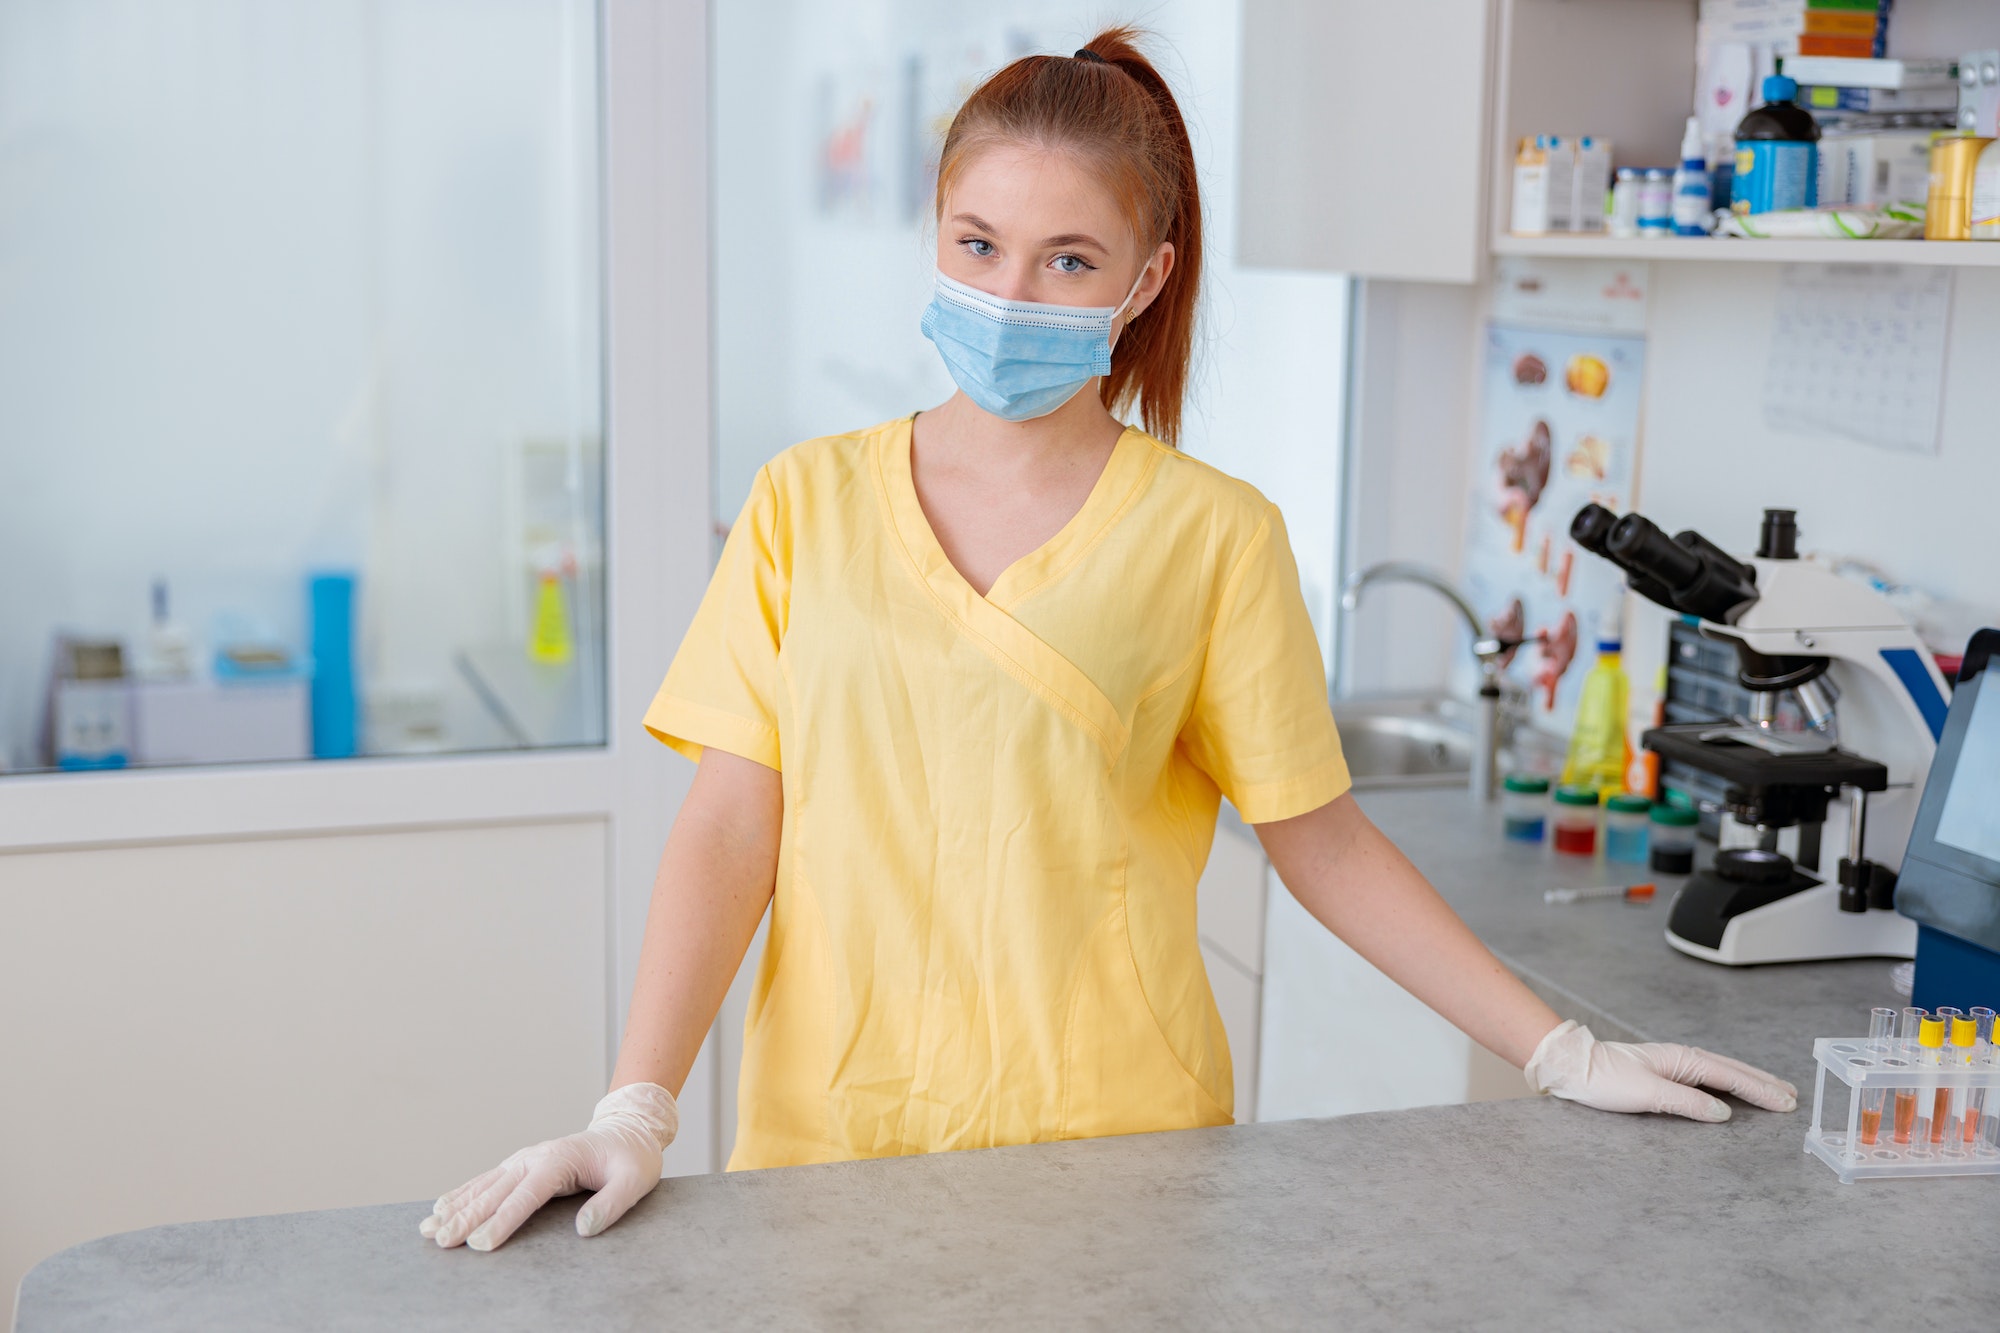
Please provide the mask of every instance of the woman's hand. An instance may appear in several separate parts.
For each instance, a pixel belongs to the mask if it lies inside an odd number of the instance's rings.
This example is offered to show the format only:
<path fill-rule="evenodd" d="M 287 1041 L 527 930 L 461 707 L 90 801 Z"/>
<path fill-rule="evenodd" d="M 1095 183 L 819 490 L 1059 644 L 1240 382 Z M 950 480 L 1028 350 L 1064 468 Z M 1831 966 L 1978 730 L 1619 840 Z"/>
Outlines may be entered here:
<path fill-rule="evenodd" d="M 465 1243 L 482 1252 L 496 1248 L 549 1199 L 589 1189 L 596 1192 L 579 1213 L 575 1227 L 581 1236 L 594 1236 L 612 1224 L 659 1183 L 664 1151 L 678 1130 L 676 1101 L 666 1088 L 652 1083 L 631 1083 L 615 1089 L 597 1104 L 589 1127 L 581 1133 L 539 1143 L 514 1153 L 499 1165 L 437 1199 L 433 1213 L 420 1223 L 420 1234 L 447 1248 Z"/>
<path fill-rule="evenodd" d="M 1589 1030 L 1573 1021 L 1564 1021 L 1541 1040 L 1523 1071 L 1532 1089 L 1608 1111 L 1668 1113 L 1708 1122 L 1721 1122 L 1732 1118 L 1728 1104 L 1699 1090 L 1704 1086 L 1726 1092 L 1763 1109 L 1782 1112 L 1796 1110 L 1797 1096 L 1794 1086 L 1746 1064 L 1693 1047 L 1667 1043 L 1630 1044 L 1598 1041 Z"/>

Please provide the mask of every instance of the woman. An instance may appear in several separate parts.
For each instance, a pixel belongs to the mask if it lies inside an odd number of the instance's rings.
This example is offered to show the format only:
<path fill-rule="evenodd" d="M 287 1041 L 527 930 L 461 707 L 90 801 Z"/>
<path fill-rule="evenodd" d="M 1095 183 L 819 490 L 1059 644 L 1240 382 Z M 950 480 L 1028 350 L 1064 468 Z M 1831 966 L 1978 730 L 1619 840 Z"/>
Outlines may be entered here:
<path fill-rule="evenodd" d="M 1120 27 L 1070 57 L 1028 56 L 995 74 L 958 112 L 943 147 L 936 198 L 938 286 L 922 322 L 959 388 L 942 406 L 871 429 L 794 446 L 760 470 L 701 606 L 645 720 L 650 731 L 699 765 L 662 857 L 613 1088 L 583 1133 L 535 1145 L 441 1198 L 420 1229 L 443 1246 L 497 1247 L 549 1197 L 592 1189 L 576 1228 L 597 1235 L 657 1183 L 680 1088 L 767 904 L 772 925 L 747 1022 L 734 1169 L 1231 1123 L 1233 1075 L 1197 946 L 1195 891 L 1224 794 L 1253 826 L 1284 882 L 1312 914 L 1390 976 L 1547 1091 L 1605 1109 L 1729 1118 L 1701 1083 L 1777 1111 L 1795 1106 L 1794 1089 L 1750 1067 L 1683 1047 L 1604 1044 L 1551 1010 L 1499 964 L 1356 806 L 1323 687 L 1322 667 L 1278 509 L 1249 486 L 1175 451 L 1202 255 L 1199 202 L 1188 136 L 1170 91 Z M 1151 434 L 1122 425 L 1110 409 L 1134 405 Z"/>

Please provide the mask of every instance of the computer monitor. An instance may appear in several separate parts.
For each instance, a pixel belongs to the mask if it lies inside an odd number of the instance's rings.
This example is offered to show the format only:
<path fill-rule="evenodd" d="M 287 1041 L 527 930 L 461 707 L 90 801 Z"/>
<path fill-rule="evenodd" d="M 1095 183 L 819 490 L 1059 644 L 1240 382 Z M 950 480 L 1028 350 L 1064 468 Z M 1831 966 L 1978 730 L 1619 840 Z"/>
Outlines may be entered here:
<path fill-rule="evenodd" d="M 2000 628 L 1979 630 L 1968 647 L 1898 879 L 1895 908 L 1920 924 L 1913 1001 L 1928 1009 L 1943 1005 L 2000 1007 Z"/>

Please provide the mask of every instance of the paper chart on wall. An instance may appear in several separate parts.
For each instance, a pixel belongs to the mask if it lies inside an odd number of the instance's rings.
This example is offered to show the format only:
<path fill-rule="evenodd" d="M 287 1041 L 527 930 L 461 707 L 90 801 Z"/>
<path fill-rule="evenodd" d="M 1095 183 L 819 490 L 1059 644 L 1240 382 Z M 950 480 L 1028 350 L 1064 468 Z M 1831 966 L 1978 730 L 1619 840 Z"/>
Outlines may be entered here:
<path fill-rule="evenodd" d="M 1473 602 L 1493 632 L 1526 640 L 1506 669 L 1534 698 L 1536 724 L 1552 731 L 1568 731 L 1596 639 L 1617 636 L 1623 579 L 1614 566 L 1578 548 L 1567 532 L 1576 511 L 1592 501 L 1622 513 L 1631 492 L 1640 421 L 1646 340 L 1632 335 L 1520 327 L 1495 322 L 1487 326 L 1479 452 L 1466 545 L 1466 584 Z"/>
<path fill-rule="evenodd" d="M 1804 434 L 1832 434 L 1904 453 L 1935 454 L 1938 448 L 1953 271 L 1935 266 L 1793 264 L 1786 266 L 1779 282 L 1763 396 L 1763 419 L 1771 429 Z"/>

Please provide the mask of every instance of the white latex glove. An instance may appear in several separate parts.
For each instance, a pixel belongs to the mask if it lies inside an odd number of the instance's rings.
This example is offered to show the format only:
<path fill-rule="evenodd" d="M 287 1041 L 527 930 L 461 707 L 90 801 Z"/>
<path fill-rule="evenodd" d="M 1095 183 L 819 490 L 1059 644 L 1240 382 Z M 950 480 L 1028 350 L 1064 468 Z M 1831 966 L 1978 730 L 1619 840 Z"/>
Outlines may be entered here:
<path fill-rule="evenodd" d="M 599 1101 L 586 1131 L 520 1149 L 494 1168 L 440 1197 L 420 1226 L 420 1234 L 447 1248 L 464 1243 L 484 1252 L 500 1246 L 547 1200 L 588 1189 L 596 1191 L 580 1211 L 575 1225 L 580 1236 L 595 1236 L 611 1225 L 660 1182 L 664 1150 L 678 1132 L 677 1102 L 667 1089 L 652 1083 L 633 1083 L 616 1089 Z"/>
<path fill-rule="evenodd" d="M 1572 1020 L 1563 1022 L 1541 1040 L 1523 1070 L 1530 1088 L 1607 1111 L 1668 1113 L 1708 1122 L 1728 1121 L 1732 1113 L 1728 1104 L 1698 1089 L 1714 1088 L 1770 1111 L 1788 1112 L 1797 1108 L 1797 1091 L 1792 1085 L 1747 1064 L 1692 1047 L 1668 1043 L 1634 1044 L 1598 1041 L 1589 1030 Z"/>

